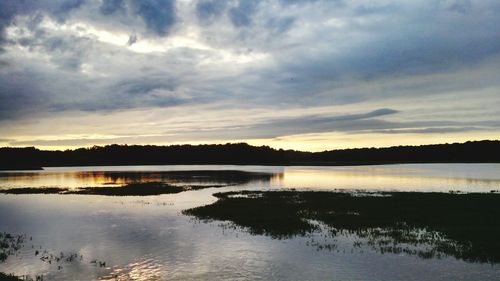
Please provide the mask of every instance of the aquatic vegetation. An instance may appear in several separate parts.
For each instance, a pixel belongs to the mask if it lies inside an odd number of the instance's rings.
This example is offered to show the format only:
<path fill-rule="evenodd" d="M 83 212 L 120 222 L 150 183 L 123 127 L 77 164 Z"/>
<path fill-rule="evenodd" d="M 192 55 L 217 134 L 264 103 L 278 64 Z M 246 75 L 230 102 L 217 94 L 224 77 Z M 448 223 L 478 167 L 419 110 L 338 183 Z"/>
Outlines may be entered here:
<path fill-rule="evenodd" d="M 23 245 L 25 238 L 26 240 L 26 235 L 13 235 L 9 233 L 4 232 L 0 232 L 0 263 L 5 262 L 9 256 L 15 254 Z M 4 281 L 14 281 L 23 280 L 11 274 L 7 274 L 0 271 L 0 280 Z"/>
<path fill-rule="evenodd" d="M 4 262 L 8 257 L 9 256 L 15 254 L 23 245 L 26 235 L 13 235 L 9 233 L 4 232 L 0 232 L 0 262 Z"/>
<path fill-rule="evenodd" d="M 54 266 L 52 267 L 58 270 L 63 270 L 65 266 L 72 263 L 76 263 L 82 265 L 88 262 L 84 258 L 83 254 L 76 252 L 62 252 L 56 253 L 52 252 L 47 249 L 43 249 L 41 245 L 38 249 L 35 250 L 34 255 L 39 258 L 40 261 L 48 264 Z M 101 268 L 106 268 L 106 261 L 98 260 L 93 258 L 89 263 L 90 265 L 97 266 Z M 41 277 L 43 281 L 43 276 L 41 276 Z M 38 278 L 35 280 L 39 280 Z"/>
<path fill-rule="evenodd" d="M 135 196 L 156 195 L 174 193 L 178 193 L 184 191 L 185 189 L 181 187 L 167 184 L 159 182 L 149 182 L 145 183 L 134 183 L 116 187 L 116 186 L 97 187 L 83 188 L 76 190 L 71 190 L 64 193 L 67 194 L 79 194 L 100 195 L 123 196 Z"/>
<path fill-rule="evenodd" d="M 1 194 L 2 193 L 9 194 L 55 194 L 67 192 L 70 189 L 64 188 L 49 187 L 37 188 L 28 187 L 24 188 L 20 188 L 0 189 Z"/>
<path fill-rule="evenodd" d="M 60 252 L 56 253 L 44 248 L 44 247 L 31 244 L 31 249 L 34 257 L 36 257 L 39 261 L 51 266 L 55 270 L 63 270 L 66 265 L 74 263 L 84 264 L 88 262 L 80 252 Z M 0 262 L 4 262 L 10 255 L 18 254 L 21 249 L 28 243 L 34 239 L 30 236 L 28 241 L 26 234 L 18 235 L 14 235 L 4 232 L 0 232 Z M 43 274 L 31 276 L 32 275 L 18 275 L 8 274 L 0 272 L 0 280 L 8 280 L 39 281 L 43 281 L 45 276 Z M 90 261 L 90 265 L 102 268 L 107 268 L 107 261 L 94 259 Z"/>
<path fill-rule="evenodd" d="M 500 235 L 500 194 L 482 193 L 457 194 L 452 193 L 387 192 L 377 193 L 373 197 L 369 193 L 355 194 L 342 192 L 248 191 L 216 193 L 218 201 L 210 205 L 184 210 L 184 214 L 193 216 L 201 220 L 218 220 L 231 222 L 238 227 L 242 227 L 251 233 L 267 235 L 277 238 L 284 238 L 311 233 L 319 229 L 318 221 L 327 227 L 331 236 L 346 234 L 353 234 L 365 240 L 367 245 L 383 253 L 402 253 L 413 254 L 423 258 L 430 258 L 449 255 L 466 261 L 500 263 L 500 244 L 497 239 Z"/>
<path fill-rule="evenodd" d="M 196 190 L 206 188 L 222 187 L 228 185 L 193 185 L 195 186 L 188 185 L 184 186 L 176 185 L 172 185 L 160 182 L 146 182 L 144 183 L 132 183 L 121 186 L 88 187 L 74 189 L 49 187 L 45 188 L 22 188 L 0 189 L 0 193 L 11 194 L 68 194 L 91 195 L 122 196 L 143 196 L 177 193 L 190 190 Z"/>
<path fill-rule="evenodd" d="M 0 272 L 0 280 L 5 281 L 18 281 L 23 280 L 11 274 L 7 274 Z"/>
<path fill-rule="evenodd" d="M 133 183 L 120 186 L 90 187 L 86 187 L 74 189 L 64 188 L 16 188 L 0 190 L 1 193 L 10 194 L 69 194 L 92 195 L 121 196 L 141 196 L 177 193 L 189 190 L 189 187 L 184 187 L 166 184 L 159 182 L 147 182 L 145 183 Z"/>

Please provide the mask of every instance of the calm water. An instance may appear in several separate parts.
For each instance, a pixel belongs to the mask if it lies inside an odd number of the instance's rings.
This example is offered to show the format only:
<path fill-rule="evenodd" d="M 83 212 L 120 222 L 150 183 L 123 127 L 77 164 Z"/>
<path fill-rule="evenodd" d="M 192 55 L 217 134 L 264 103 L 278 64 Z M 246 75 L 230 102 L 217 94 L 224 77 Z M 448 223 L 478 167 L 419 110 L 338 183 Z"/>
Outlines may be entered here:
<path fill-rule="evenodd" d="M 281 167 L 259 166 L 145 166 L 48 168 L 44 171 L 10 172 L 0 173 L 0 188 L 25 187 L 77 187 L 115 185 L 134 182 L 162 181 L 174 184 L 226 184 L 230 186 L 156 196 L 111 197 L 88 195 L 0 195 L 0 230 L 15 234 L 26 233 L 28 238 L 20 252 L 0 264 L 0 271 L 18 274 L 44 274 L 47 280 L 184 280 L 188 279 L 215 280 L 225 279 L 238 280 L 418 280 L 500 280 L 500 265 L 469 263 L 450 257 L 438 259 L 423 259 L 403 254 L 381 254 L 370 249 L 352 247 L 355 236 L 336 236 L 337 251 L 319 251 L 309 244 L 326 238 L 319 232 L 307 237 L 278 240 L 263 236 L 253 236 L 244 231 L 220 227 L 219 222 L 207 223 L 197 222 L 179 212 L 185 209 L 215 202 L 211 194 L 221 191 L 252 189 L 278 189 L 282 188 L 395 190 L 487 192 L 500 189 L 500 164 L 419 164 L 346 167 Z M 71 262 L 50 263 L 42 261 L 34 252 L 36 248 L 54 255 L 77 253 L 78 258 Z M 239 181 L 225 175 L 229 170 L 240 170 L 259 173 Z M 174 171 L 216 170 L 219 174 L 192 173 L 187 178 Z M 97 267 L 92 260 L 105 261 L 107 266 Z"/>

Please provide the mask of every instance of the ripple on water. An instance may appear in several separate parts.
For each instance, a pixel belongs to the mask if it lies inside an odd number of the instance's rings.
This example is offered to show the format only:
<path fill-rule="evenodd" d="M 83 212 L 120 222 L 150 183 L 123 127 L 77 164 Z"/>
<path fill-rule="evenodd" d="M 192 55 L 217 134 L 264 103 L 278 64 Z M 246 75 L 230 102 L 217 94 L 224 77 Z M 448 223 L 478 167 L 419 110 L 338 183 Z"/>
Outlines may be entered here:
<path fill-rule="evenodd" d="M 111 268 L 111 272 L 105 276 L 98 279 L 101 280 L 142 280 L 163 280 L 167 276 L 167 272 L 165 266 L 155 259 L 150 258 L 148 259 L 141 259 L 130 263 L 123 266 L 115 266 Z"/>

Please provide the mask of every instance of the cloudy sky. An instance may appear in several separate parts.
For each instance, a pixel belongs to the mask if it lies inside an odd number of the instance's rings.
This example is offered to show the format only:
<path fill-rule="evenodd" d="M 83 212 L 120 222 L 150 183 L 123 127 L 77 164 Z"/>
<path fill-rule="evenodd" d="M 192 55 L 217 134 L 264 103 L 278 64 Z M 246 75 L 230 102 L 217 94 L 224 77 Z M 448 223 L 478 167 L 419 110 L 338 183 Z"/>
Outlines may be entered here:
<path fill-rule="evenodd" d="M 500 138 L 500 0 L 426 0 L 416 1 L 384 0 L 276 0 L 272 1 L 230 0 L 1 0 L 0 5 L 0 146 L 36 146 L 47 150 L 116 143 L 123 144 L 220 143 L 242 141 L 258 145 L 266 144 L 275 147 L 315 150 L 352 147 L 437 143 Z"/>

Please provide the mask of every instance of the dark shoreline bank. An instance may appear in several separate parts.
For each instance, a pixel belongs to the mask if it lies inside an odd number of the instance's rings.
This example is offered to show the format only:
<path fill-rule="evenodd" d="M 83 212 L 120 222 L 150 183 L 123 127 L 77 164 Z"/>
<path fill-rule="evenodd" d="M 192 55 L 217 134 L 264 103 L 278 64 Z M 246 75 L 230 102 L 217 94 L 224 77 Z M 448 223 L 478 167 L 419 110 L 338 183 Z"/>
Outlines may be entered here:
<path fill-rule="evenodd" d="M 500 163 L 500 141 L 490 141 L 486 140 L 462 143 L 413 146 L 399 146 L 383 148 L 368 148 L 333 150 L 320 152 L 308 152 L 292 150 L 274 149 L 267 146 L 252 146 L 245 143 L 239 143 L 219 145 L 173 145 L 169 146 L 137 145 L 110 145 L 101 147 L 81 148 L 73 150 L 57 151 L 40 150 L 33 147 L 23 148 L 12 148 L 6 147 L 0 148 L 0 170 L 41 169 L 41 167 L 98 166 L 155 165 L 272 165 L 295 166 L 305 165 L 312 166 L 338 166 L 425 163 Z"/>
<path fill-rule="evenodd" d="M 331 162 L 298 162 L 283 164 L 263 164 L 259 163 L 243 164 L 185 164 L 188 165 L 197 165 L 201 166 L 220 165 L 251 166 L 253 165 L 258 166 L 282 166 L 286 167 L 309 166 L 325 167 L 358 166 L 366 166 L 389 165 L 414 164 L 500 164 L 500 161 L 496 162 L 463 162 L 465 161 L 457 162 L 431 162 L 421 161 L 423 162 L 414 161 L 412 162 L 345 162 L 341 163 Z M 0 168 L 0 172 L 8 172 L 31 171 L 42 171 L 46 168 L 80 167 L 117 167 L 140 166 L 175 166 L 180 164 L 119 164 L 115 165 L 80 165 L 58 166 L 31 167 L 21 168 L 6 168 L 4 169 Z"/>

